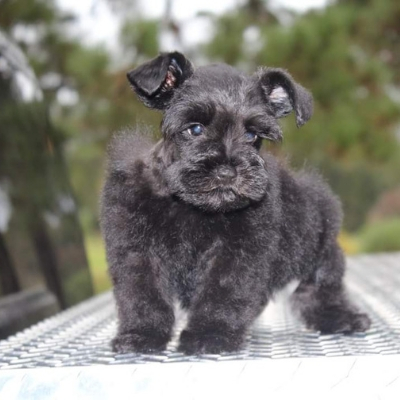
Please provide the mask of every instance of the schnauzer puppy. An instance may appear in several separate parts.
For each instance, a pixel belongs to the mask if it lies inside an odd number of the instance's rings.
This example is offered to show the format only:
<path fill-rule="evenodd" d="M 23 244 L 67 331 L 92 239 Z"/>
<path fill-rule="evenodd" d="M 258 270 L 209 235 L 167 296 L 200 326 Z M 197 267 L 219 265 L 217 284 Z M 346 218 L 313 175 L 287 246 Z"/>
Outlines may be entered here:
<path fill-rule="evenodd" d="M 188 312 L 187 327 L 181 332 L 179 350 L 188 354 L 232 352 L 241 348 L 247 330 L 265 307 L 273 294 L 293 280 L 300 280 L 299 286 L 292 295 L 292 304 L 308 328 L 327 333 L 365 331 L 371 325 L 368 316 L 358 311 L 347 299 L 343 285 L 345 259 L 336 241 L 341 222 L 340 203 L 316 173 L 292 173 L 271 154 L 259 155 L 262 139 L 277 141 L 283 137 L 277 120 L 294 111 L 298 127 L 307 122 L 312 115 L 312 98 L 309 92 L 297 83 L 283 69 L 263 68 L 250 76 L 224 64 L 196 68 L 179 52 L 162 54 L 128 73 L 129 82 L 141 101 L 147 106 L 164 112 L 161 127 L 163 138 L 153 147 L 143 150 L 146 145 L 136 132 L 116 136 L 111 143 L 109 169 L 102 195 L 102 226 L 119 318 L 118 332 L 113 341 L 113 350 L 120 352 L 157 352 L 163 350 L 170 339 L 174 323 L 174 303 L 177 299 Z"/>

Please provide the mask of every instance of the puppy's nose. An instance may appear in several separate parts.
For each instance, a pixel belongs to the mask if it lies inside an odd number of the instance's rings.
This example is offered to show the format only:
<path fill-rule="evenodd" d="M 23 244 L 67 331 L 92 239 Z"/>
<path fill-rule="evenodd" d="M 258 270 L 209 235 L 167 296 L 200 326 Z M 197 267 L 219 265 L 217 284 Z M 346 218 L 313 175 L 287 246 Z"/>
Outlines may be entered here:
<path fill-rule="evenodd" d="M 225 181 L 229 181 L 235 178 L 237 175 L 236 169 L 234 167 L 223 165 L 224 166 L 220 166 L 215 169 L 216 177 L 217 175 L 218 179 Z"/>

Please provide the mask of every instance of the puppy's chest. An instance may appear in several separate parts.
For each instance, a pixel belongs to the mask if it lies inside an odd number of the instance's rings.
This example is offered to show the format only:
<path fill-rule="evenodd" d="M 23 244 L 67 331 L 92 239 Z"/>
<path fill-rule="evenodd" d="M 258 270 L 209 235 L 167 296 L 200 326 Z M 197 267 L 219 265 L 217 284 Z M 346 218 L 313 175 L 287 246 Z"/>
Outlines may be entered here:
<path fill-rule="evenodd" d="M 197 264 L 203 255 L 218 242 L 223 249 L 237 249 L 247 246 L 252 240 L 253 231 L 248 217 L 245 212 L 231 214 L 205 213 L 191 206 L 175 201 L 171 201 L 158 208 L 160 212 L 155 215 L 150 215 L 148 222 L 148 233 L 153 236 L 149 238 L 153 246 L 152 250 L 165 256 L 174 263 L 191 263 Z"/>
<path fill-rule="evenodd" d="M 249 225 L 246 217 L 220 214 L 208 214 L 180 203 L 176 204 L 172 203 L 164 209 L 163 213 L 159 216 L 157 233 L 152 239 L 152 252 L 156 253 L 162 261 L 168 272 L 168 278 L 174 291 L 184 308 L 188 307 L 199 284 L 205 276 L 206 272 L 213 263 L 225 263 L 229 269 L 231 257 L 250 246 L 252 239 Z"/>

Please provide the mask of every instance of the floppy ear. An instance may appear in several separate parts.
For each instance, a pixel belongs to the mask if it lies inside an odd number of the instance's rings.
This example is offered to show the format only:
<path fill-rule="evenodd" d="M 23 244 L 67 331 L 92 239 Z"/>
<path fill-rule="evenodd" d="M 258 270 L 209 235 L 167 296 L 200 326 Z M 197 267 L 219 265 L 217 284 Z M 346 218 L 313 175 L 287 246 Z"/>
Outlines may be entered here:
<path fill-rule="evenodd" d="M 188 78 L 192 75 L 194 70 L 192 63 L 182 54 L 178 52 L 162 53 L 157 57 L 145 63 L 128 73 L 127 77 L 134 90 L 142 102 L 148 107 L 162 110 L 165 109 L 173 95 L 174 90 L 178 87 Z"/>
<path fill-rule="evenodd" d="M 260 82 L 269 103 L 274 113 L 276 118 L 280 118 L 290 114 L 294 109 L 296 116 L 296 124 L 299 127 L 306 123 L 311 117 L 313 112 L 313 104 L 312 95 L 304 88 L 293 80 L 290 74 L 281 69 L 270 68 L 266 68 L 259 71 Z"/>

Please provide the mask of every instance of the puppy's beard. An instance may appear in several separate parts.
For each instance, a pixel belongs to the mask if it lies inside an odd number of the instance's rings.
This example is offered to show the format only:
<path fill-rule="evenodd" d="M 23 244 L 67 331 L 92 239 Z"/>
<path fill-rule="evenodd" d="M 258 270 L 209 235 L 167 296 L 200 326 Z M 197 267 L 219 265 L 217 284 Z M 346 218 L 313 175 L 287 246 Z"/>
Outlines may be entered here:
<path fill-rule="evenodd" d="M 224 212 L 231 211 L 247 207 L 250 204 L 261 200 L 265 195 L 267 188 L 267 181 L 268 177 L 262 161 L 247 160 L 244 162 L 236 163 L 237 176 L 228 183 L 224 183 L 218 180 L 212 170 L 202 163 L 195 164 L 178 161 L 167 168 L 167 180 L 171 192 L 185 202 L 200 208 L 205 211 L 210 212 Z"/>

